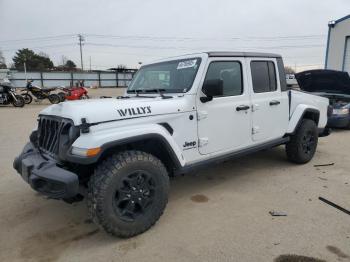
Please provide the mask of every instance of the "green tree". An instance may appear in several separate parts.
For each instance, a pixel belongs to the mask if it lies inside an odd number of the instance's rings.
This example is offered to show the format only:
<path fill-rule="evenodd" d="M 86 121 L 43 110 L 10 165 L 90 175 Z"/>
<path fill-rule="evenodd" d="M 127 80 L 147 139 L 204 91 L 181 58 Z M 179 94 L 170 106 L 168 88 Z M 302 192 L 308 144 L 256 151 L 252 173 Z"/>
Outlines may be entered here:
<path fill-rule="evenodd" d="M 70 70 L 76 69 L 76 64 L 71 60 L 67 60 L 64 66 L 66 68 Z"/>
<path fill-rule="evenodd" d="M 285 66 L 285 73 L 288 74 L 295 74 L 295 70 L 291 67 L 289 66 Z"/>
<path fill-rule="evenodd" d="M 46 55 L 41 55 L 37 54 L 33 51 L 27 48 L 25 48 L 17 51 L 15 56 L 13 57 L 14 67 L 18 70 L 24 70 L 24 63 L 26 63 L 26 67 L 28 71 L 35 70 L 40 70 L 38 71 L 44 70 L 51 69 L 55 66 L 54 65 L 50 58 L 45 54 Z"/>

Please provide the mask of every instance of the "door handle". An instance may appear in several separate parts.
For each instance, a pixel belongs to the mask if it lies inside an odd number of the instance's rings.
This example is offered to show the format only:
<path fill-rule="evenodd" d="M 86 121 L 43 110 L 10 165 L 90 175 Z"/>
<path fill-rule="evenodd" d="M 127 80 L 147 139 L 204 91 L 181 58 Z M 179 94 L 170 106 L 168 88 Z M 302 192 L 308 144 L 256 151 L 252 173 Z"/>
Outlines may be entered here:
<path fill-rule="evenodd" d="M 272 106 L 281 104 L 280 103 L 280 101 L 274 100 L 272 101 L 270 101 L 269 105 Z"/>
<path fill-rule="evenodd" d="M 236 106 L 236 111 L 248 110 L 250 107 L 251 106 L 245 105 L 241 105 L 237 107 Z"/>

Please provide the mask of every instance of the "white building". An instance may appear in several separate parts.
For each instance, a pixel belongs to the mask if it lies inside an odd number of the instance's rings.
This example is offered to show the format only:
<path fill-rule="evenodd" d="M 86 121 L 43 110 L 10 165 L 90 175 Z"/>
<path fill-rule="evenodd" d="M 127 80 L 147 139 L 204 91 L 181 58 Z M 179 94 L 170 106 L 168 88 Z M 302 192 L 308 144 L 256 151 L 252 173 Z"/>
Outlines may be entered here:
<path fill-rule="evenodd" d="M 325 64 L 325 69 L 330 69 L 342 71 L 346 71 L 350 74 L 350 15 L 349 15 L 334 21 L 329 22 L 328 26 L 329 26 L 327 46 Z"/>

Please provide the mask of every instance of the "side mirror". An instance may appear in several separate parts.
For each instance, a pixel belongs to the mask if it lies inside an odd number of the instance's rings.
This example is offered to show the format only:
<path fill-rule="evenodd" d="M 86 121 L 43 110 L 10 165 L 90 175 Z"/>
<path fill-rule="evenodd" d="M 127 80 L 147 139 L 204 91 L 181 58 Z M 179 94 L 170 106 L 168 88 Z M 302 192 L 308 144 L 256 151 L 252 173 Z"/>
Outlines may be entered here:
<path fill-rule="evenodd" d="M 210 80 L 206 80 L 203 85 L 202 90 L 202 92 L 207 96 L 205 97 L 201 97 L 200 99 L 203 103 L 211 101 L 215 96 L 222 96 L 223 94 L 223 80 L 219 79 L 214 79 Z"/>

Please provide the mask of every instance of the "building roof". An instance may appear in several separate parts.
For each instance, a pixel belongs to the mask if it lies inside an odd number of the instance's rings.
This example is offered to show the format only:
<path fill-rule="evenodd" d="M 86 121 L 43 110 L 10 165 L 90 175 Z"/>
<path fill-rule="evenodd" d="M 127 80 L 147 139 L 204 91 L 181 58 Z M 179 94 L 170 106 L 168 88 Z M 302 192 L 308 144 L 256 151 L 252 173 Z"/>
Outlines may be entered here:
<path fill-rule="evenodd" d="M 345 20 L 350 19 L 350 14 L 348 15 L 343 17 L 339 19 L 332 21 L 329 22 L 329 26 L 333 27 L 337 24 Z"/>
<path fill-rule="evenodd" d="M 272 58 L 280 58 L 281 56 L 282 55 L 267 53 L 249 52 L 232 52 L 214 51 L 210 51 L 212 52 L 207 52 L 208 56 L 211 57 L 262 57 L 267 58 L 265 57 Z"/>

